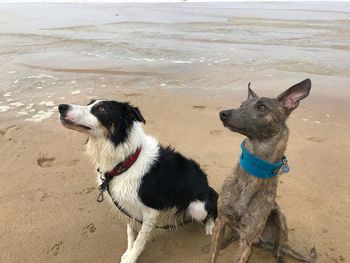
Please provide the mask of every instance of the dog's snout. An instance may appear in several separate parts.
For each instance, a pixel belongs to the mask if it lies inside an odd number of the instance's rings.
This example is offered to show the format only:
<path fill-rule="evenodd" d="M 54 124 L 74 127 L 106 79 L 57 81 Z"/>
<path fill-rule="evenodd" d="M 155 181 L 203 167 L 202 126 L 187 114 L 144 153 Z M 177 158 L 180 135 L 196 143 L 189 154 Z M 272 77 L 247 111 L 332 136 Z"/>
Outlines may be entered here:
<path fill-rule="evenodd" d="M 58 107 L 59 112 L 61 115 L 65 115 L 65 114 L 69 108 L 69 105 L 67 104 L 60 104 Z"/>
<path fill-rule="evenodd" d="M 230 110 L 223 110 L 225 111 L 221 111 L 220 114 L 220 118 L 221 120 L 225 120 L 226 119 L 230 116 L 231 112 Z"/>

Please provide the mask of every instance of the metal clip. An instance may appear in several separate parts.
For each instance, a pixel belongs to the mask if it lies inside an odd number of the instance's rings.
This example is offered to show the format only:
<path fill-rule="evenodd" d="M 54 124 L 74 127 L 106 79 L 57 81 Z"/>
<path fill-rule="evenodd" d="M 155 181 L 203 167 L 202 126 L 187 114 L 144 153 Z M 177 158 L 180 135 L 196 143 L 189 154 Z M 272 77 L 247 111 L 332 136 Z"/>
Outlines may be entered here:
<path fill-rule="evenodd" d="M 105 181 L 103 181 L 101 185 L 98 187 L 99 193 L 98 197 L 97 198 L 97 202 L 103 202 L 104 198 L 103 192 L 104 193 L 106 191 L 107 187 L 105 184 Z"/>
<path fill-rule="evenodd" d="M 101 202 L 103 202 L 104 198 L 103 194 L 104 192 L 105 191 L 100 191 L 100 192 L 98 196 L 96 201 L 100 203 Z"/>
<path fill-rule="evenodd" d="M 288 161 L 287 158 L 284 157 L 282 161 L 283 163 L 283 165 L 281 167 L 279 172 L 282 173 L 287 173 L 291 170 L 290 169 L 288 165 Z"/>

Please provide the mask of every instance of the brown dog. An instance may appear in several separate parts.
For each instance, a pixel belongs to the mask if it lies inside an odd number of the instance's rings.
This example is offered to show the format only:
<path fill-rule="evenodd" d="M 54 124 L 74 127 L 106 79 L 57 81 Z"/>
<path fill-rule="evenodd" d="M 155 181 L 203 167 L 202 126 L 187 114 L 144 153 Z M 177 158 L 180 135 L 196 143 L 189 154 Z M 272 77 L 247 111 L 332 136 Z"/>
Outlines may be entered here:
<path fill-rule="evenodd" d="M 227 239 L 239 238 L 239 248 L 234 259 L 234 263 L 242 263 L 247 262 L 251 252 L 252 245 L 258 243 L 262 246 L 273 249 L 277 262 L 284 262 L 283 254 L 287 254 L 305 262 L 313 262 L 317 256 L 314 247 L 308 256 L 304 256 L 293 249 L 286 243 L 288 231 L 285 216 L 276 202 L 276 194 L 278 182 L 278 175 L 281 170 L 288 173 L 288 167 L 284 154 L 287 144 L 289 134 L 286 121 L 291 112 L 298 107 L 300 101 L 308 96 L 311 88 L 311 82 L 309 78 L 289 88 L 275 99 L 259 97 L 248 87 L 248 99 L 237 109 L 226 110 L 219 113 L 224 126 L 247 137 L 242 144 L 242 156 L 233 173 L 226 178 L 219 196 L 218 207 L 218 215 L 210 251 L 210 263 L 216 262 L 218 250 L 223 247 L 225 226 L 229 227 L 234 233 Z M 276 167 L 279 169 L 268 170 L 272 167 Z"/>

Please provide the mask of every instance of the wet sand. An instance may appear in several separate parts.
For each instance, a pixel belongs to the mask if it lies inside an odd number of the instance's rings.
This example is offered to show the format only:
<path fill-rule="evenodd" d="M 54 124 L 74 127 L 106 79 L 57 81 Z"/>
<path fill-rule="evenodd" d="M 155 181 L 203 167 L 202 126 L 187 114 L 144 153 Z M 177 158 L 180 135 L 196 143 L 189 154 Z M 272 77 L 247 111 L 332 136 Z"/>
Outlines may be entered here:
<path fill-rule="evenodd" d="M 349 169 L 347 163 L 350 157 L 350 105 L 349 78 L 350 24 L 349 5 L 344 3 L 323 4 L 265 4 L 261 7 L 254 3 L 224 5 L 201 4 L 141 5 L 22 5 L 9 5 L 0 7 L 0 153 L 2 157 L 0 169 L 0 262 L 117 262 L 126 247 L 126 228 L 120 214 L 106 202 L 98 205 L 94 171 L 84 152 L 85 137 L 62 127 L 57 118 L 56 105 L 62 102 L 86 104 L 90 98 L 106 98 L 128 101 L 140 107 L 147 121 L 145 129 L 163 144 L 171 144 L 186 155 L 198 161 L 208 175 L 211 185 L 219 191 L 225 177 L 235 165 L 239 155 L 239 145 L 243 137 L 228 131 L 221 125 L 218 115 L 219 110 L 239 106 L 246 96 L 247 83 L 251 81 L 253 89 L 262 96 L 276 96 L 285 89 L 308 76 L 313 80 L 312 93 L 292 115 L 288 123 L 291 133 L 287 153 L 292 171 L 280 178 L 278 200 L 288 219 L 290 231 L 289 242 L 306 252 L 314 244 L 319 254 L 319 262 L 346 262 L 350 261 Z M 203 227 L 193 224 L 171 233 L 156 233 L 138 262 L 206 262 L 210 237 L 205 236 Z M 250 262 L 273 262 L 272 253 L 255 248 Z M 220 262 L 230 262 L 238 246 L 234 243 L 221 253 Z M 54 13 L 62 13 L 62 19 L 52 19 Z"/>

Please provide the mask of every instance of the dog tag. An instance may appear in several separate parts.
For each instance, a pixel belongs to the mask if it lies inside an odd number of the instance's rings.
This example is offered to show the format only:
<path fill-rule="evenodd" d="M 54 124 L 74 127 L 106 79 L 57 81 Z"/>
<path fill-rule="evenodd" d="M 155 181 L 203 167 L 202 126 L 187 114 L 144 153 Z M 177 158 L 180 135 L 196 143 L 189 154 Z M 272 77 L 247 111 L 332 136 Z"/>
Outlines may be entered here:
<path fill-rule="evenodd" d="M 290 170 L 289 166 L 286 164 L 281 167 L 281 172 L 284 173 L 288 173 Z"/>
<path fill-rule="evenodd" d="M 281 168 L 280 167 L 280 172 L 283 173 L 287 173 L 291 170 L 290 169 L 288 165 L 288 161 L 285 156 L 284 158 L 283 156 L 282 162 L 283 160 L 283 164 Z"/>

